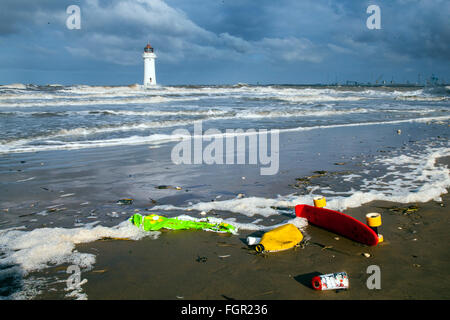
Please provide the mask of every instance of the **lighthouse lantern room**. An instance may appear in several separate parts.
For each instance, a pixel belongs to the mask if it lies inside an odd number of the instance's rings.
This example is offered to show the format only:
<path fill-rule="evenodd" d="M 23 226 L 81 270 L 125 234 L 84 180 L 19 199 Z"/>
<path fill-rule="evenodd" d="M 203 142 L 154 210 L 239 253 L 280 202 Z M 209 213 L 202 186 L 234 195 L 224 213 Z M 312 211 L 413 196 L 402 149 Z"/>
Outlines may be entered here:
<path fill-rule="evenodd" d="M 155 85 L 156 85 L 155 59 L 158 57 L 154 54 L 154 49 L 149 45 L 151 44 L 147 44 L 147 45 L 144 49 L 143 57 L 144 61 L 144 80 L 143 82 L 144 86 Z"/>

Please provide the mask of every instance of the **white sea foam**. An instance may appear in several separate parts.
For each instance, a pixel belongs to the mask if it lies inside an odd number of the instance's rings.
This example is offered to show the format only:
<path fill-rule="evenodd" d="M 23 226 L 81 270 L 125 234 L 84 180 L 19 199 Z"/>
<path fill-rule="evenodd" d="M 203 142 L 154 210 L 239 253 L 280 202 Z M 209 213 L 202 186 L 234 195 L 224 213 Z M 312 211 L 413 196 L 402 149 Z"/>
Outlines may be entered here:
<path fill-rule="evenodd" d="M 308 96 L 303 95 L 299 96 L 277 96 L 272 98 L 274 98 L 285 101 L 299 103 L 297 102 L 308 103 L 312 103 L 326 101 L 358 101 L 364 99 L 364 97 L 352 96 L 348 96 L 344 97 L 340 96 L 320 95 L 314 95 Z"/>
<path fill-rule="evenodd" d="M 155 103 L 163 103 L 177 101 L 184 101 L 197 100 L 200 98 L 194 97 L 174 97 L 152 96 L 147 97 L 131 98 L 100 99 L 91 99 L 83 100 L 77 99 L 73 100 L 65 99 L 52 99 L 49 101 L 42 101 L 5 103 L 4 102 L 0 104 L 0 108 L 37 107 L 67 106 L 77 106 L 100 105 L 125 105 Z"/>
<path fill-rule="evenodd" d="M 82 268 L 87 268 L 92 266 L 95 262 L 95 256 L 91 254 L 81 253 L 76 250 L 74 245 L 95 241 L 105 237 L 122 238 L 128 238 L 133 240 L 137 240 L 147 236 L 154 237 L 158 236 L 160 232 L 146 232 L 135 227 L 127 220 L 114 227 L 107 227 L 99 226 L 91 227 L 87 226 L 79 228 L 70 229 L 62 228 L 41 228 L 28 231 L 14 229 L 0 230 L 0 249 L 6 255 L 0 258 L 0 264 L 5 265 L 19 265 L 24 275 L 32 271 L 40 270 L 46 268 L 50 265 L 58 265 L 66 263 L 75 264 Z"/>
<path fill-rule="evenodd" d="M 395 98 L 396 100 L 415 101 L 446 101 L 450 100 L 450 98 L 449 97 L 441 96 L 399 96 Z"/>
<path fill-rule="evenodd" d="M 137 99 L 136 102 L 142 101 L 141 98 L 145 99 L 157 96 L 164 98 L 170 99 L 177 95 L 181 98 L 197 99 L 199 97 L 207 97 L 212 98 L 223 97 L 246 98 L 277 99 L 294 102 L 328 101 L 332 100 L 339 101 L 352 101 L 364 99 L 381 98 L 412 97 L 425 98 L 431 95 L 424 93 L 422 89 L 405 91 L 377 90 L 370 89 L 366 90 L 350 90 L 327 88 L 298 88 L 271 86 L 266 86 L 210 87 L 156 87 L 149 90 L 139 85 L 132 85 L 130 86 L 118 86 L 113 87 L 101 86 L 80 86 L 64 87 L 63 89 L 52 92 L 29 91 L 11 92 L 6 95 L 0 96 L 1 99 L 15 99 L 19 100 L 28 99 L 54 99 L 54 102 L 46 101 L 42 105 L 64 104 L 66 102 L 57 102 L 63 99 L 67 99 L 76 100 L 68 103 L 85 103 L 89 105 L 90 101 L 100 97 L 98 104 L 102 104 L 101 99 L 107 98 L 121 100 L 130 100 Z M 0 88 L 21 90 L 25 90 L 27 87 L 21 84 L 0 86 Z M 28 106 L 27 101 L 21 106 Z M 17 106 L 21 104 L 14 104 L 11 106 Z"/>
<path fill-rule="evenodd" d="M 26 85 L 18 83 L 13 83 L 15 84 L 1 85 L 0 84 L 0 88 L 13 89 L 25 89 L 27 88 Z"/>
<path fill-rule="evenodd" d="M 327 208 L 341 211 L 350 208 L 354 208 L 375 200 L 380 200 L 404 203 L 415 202 L 426 202 L 432 200 L 441 201 L 440 196 L 446 193 L 450 185 L 450 172 L 448 168 L 442 165 L 437 165 L 436 160 L 441 157 L 450 156 L 450 148 L 446 147 L 434 148 L 429 147 L 425 152 L 417 155 L 404 155 L 392 157 L 379 158 L 374 162 L 387 166 L 387 174 L 364 180 L 357 190 L 353 189 L 348 191 L 345 196 L 332 196 L 327 199 Z M 312 187 L 309 195 L 293 195 L 279 196 L 273 199 L 259 197 L 237 198 L 222 201 L 202 202 L 183 207 L 168 205 L 153 206 L 151 210 L 192 210 L 208 212 L 212 210 L 219 211 L 226 211 L 251 217 L 255 215 L 266 217 L 279 214 L 278 208 L 293 208 L 299 204 L 313 204 L 314 193 L 320 193 L 320 187 Z M 342 177 L 343 180 L 357 177 L 357 175 L 352 174 Z M 398 178 L 393 180 L 390 175 L 395 174 Z M 410 168 L 404 172 L 399 169 Z M 338 193 L 326 192 L 333 195 Z"/>

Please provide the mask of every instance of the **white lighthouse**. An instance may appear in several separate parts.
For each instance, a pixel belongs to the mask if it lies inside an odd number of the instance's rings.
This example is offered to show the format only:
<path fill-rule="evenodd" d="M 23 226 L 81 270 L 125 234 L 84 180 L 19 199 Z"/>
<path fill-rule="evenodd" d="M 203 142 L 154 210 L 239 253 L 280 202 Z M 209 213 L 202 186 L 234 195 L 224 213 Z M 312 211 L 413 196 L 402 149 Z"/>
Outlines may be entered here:
<path fill-rule="evenodd" d="M 143 82 L 144 86 L 155 85 L 156 85 L 155 61 L 157 57 L 154 52 L 154 49 L 149 45 L 151 44 L 147 44 L 147 45 L 144 49 L 143 57 L 144 61 L 144 80 Z"/>

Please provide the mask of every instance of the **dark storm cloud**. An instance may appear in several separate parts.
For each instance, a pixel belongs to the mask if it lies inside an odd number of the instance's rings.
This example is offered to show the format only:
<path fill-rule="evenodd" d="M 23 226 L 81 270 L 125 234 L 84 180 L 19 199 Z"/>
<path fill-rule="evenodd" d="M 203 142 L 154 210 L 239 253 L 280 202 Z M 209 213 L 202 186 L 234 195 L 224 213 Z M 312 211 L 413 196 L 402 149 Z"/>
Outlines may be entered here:
<path fill-rule="evenodd" d="M 438 0 L 375 0 L 371 1 L 337 0 L 318 1 L 313 0 L 79 0 L 1 0 L 0 5 L 0 46 L 9 45 L 9 51 L 0 52 L 0 65 L 12 65 L 8 62 L 14 54 L 14 61 L 30 64 L 39 60 L 39 67 L 52 66 L 85 66 L 90 69 L 100 65 L 137 66 L 142 62 L 140 55 L 145 42 L 149 40 L 157 51 L 159 64 L 194 70 L 207 63 L 208 69 L 217 72 L 232 65 L 246 66 L 246 74 L 253 72 L 259 75 L 263 69 L 273 76 L 273 71 L 270 66 L 277 68 L 277 74 L 281 77 L 299 69 L 303 76 L 321 71 L 326 72 L 349 72 L 357 64 L 362 68 L 368 68 L 373 61 L 386 68 L 419 68 L 426 61 L 444 65 L 443 69 L 449 72 L 446 64 L 450 58 L 450 33 L 448 19 L 450 12 L 450 1 Z M 73 4 L 81 6 L 82 30 L 68 30 L 65 25 L 67 7 Z M 369 14 L 365 11 L 370 4 L 378 4 L 381 9 L 381 30 L 370 30 L 365 26 Z M 35 49 L 35 60 L 21 59 L 19 51 L 26 45 Z M 71 59 L 70 65 L 63 61 Z"/>

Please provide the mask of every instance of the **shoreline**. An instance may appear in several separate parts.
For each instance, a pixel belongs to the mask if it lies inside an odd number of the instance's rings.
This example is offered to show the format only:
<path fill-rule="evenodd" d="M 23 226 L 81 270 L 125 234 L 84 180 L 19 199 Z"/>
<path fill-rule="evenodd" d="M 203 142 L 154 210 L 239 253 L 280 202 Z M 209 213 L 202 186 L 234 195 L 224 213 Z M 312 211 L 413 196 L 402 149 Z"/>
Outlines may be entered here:
<path fill-rule="evenodd" d="M 447 192 L 442 196 L 444 207 L 434 200 L 417 204 L 420 210 L 410 215 L 402 215 L 390 210 L 393 206 L 406 207 L 414 203 L 402 204 L 377 200 L 343 211 L 362 221 L 367 212 L 380 212 L 384 221 L 381 229 L 385 242 L 375 247 L 367 247 L 312 226 L 307 226 L 303 232 L 309 243 L 303 248 L 259 256 L 246 245 L 245 237 L 262 231 L 241 229 L 237 236 L 203 231 L 162 231 L 157 239 L 145 238 L 136 241 L 114 240 L 98 240 L 76 245 L 72 251 L 93 257 L 92 269 L 81 268 L 81 279 L 86 279 L 79 292 L 66 291 L 69 264 L 65 262 L 30 274 L 21 280 L 23 285 L 31 285 L 31 292 L 41 291 L 32 299 L 71 299 L 75 298 L 102 299 L 247 299 L 252 300 L 275 299 L 448 299 L 449 285 L 441 279 L 448 277 L 450 258 L 445 245 L 448 233 L 449 221 L 446 215 L 449 196 Z M 106 227 L 115 227 L 137 211 L 145 214 L 158 212 L 165 216 L 178 216 L 179 210 L 146 210 L 157 205 L 172 205 L 186 208 L 191 201 L 215 204 L 228 199 L 233 200 L 240 193 L 245 194 L 244 200 L 274 199 L 275 195 L 297 194 L 299 200 L 312 198 L 309 188 L 294 188 L 296 182 L 320 169 L 329 173 L 315 178 L 313 185 L 336 192 L 348 190 L 349 185 L 341 181 L 341 173 L 364 171 L 364 161 L 371 161 L 379 155 L 403 148 L 415 138 L 432 138 L 431 143 L 439 143 L 446 136 L 441 125 L 402 124 L 402 135 L 396 135 L 392 126 L 359 130 L 352 128 L 337 128 L 315 134 L 309 132 L 284 134 L 280 142 L 284 151 L 279 174 L 275 176 L 259 176 L 259 166 L 176 166 L 170 162 L 170 144 L 153 150 L 147 146 L 69 151 L 0 156 L 0 169 L 5 179 L 2 183 L 7 186 L 1 196 L 1 229 L 23 226 L 27 232 L 40 228 L 68 232 L 72 229 L 97 223 Z M 313 274 L 345 271 L 349 274 L 350 289 L 346 291 L 315 292 L 307 284 Z M 263 219 L 258 225 L 271 226 L 293 218 L 292 212 L 281 211 L 276 215 L 239 215 L 239 223 L 251 223 Z M 367 266 L 376 264 L 381 268 L 381 290 L 367 290 Z M 216 214 L 223 219 L 236 218 L 235 212 L 214 209 L 207 215 Z M 129 197 L 134 199 L 132 206 L 119 206 L 116 200 Z M 158 189 L 160 185 L 181 186 L 182 190 Z M 439 159 L 439 164 L 450 166 L 449 156 Z M 197 218 L 203 217 L 198 210 L 185 213 Z M 336 149 L 336 141 L 348 141 L 347 145 Z M 435 139 L 436 133 L 444 136 Z M 271 204 L 264 204 L 269 211 Z M 368 259 L 363 253 L 372 254 Z M 399 155 L 393 152 L 392 159 Z"/>

